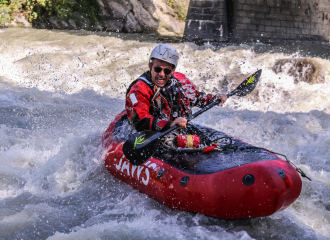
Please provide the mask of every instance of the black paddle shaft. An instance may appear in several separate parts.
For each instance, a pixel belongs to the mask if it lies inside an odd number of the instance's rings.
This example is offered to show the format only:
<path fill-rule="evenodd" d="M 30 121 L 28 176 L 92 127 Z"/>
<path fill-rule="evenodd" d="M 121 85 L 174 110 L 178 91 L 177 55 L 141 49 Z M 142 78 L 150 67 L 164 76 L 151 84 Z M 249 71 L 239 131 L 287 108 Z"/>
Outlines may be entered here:
<path fill-rule="evenodd" d="M 175 125 L 163 132 L 159 132 L 149 131 L 148 130 L 137 133 L 132 136 L 124 143 L 123 147 L 123 151 L 126 157 L 132 164 L 136 165 L 140 165 L 147 161 L 153 154 L 157 150 L 160 140 L 160 138 L 173 131 L 182 127 Z M 252 92 L 256 86 L 258 82 L 261 75 L 262 70 L 258 70 L 243 81 L 237 88 L 230 92 L 227 96 L 230 97 L 234 95 L 239 96 L 244 96 Z M 221 103 L 221 99 L 219 99 L 206 106 L 189 117 L 187 118 L 187 122 L 192 120 L 201 114 L 218 104 Z"/>

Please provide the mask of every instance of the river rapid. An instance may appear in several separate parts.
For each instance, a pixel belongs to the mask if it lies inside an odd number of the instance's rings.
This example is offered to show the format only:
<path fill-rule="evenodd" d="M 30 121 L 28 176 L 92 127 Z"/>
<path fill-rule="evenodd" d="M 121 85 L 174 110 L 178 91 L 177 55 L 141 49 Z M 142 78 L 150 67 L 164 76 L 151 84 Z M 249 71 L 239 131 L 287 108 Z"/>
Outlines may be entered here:
<path fill-rule="evenodd" d="M 110 33 L 95 33 L 83 31 L 58 31 L 27 29 L 0 29 L 0 239 L 243 239 L 330 239 L 330 52 L 330 46 L 326 44 L 308 43 L 245 44 L 214 46 L 207 44 L 200 46 L 190 43 L 173 43 L 181 56 L 177 71 L 184 73 L 203 91 L 212 94 L 230 91 L 248 74 L 258 69 L 263 69 L 260 81 L 255 91 L 246 97 L 231 97 L 222 108 L 216 107 L 196 118 L 194 122 L 217 129 L 254 145 L 284 154 L 305 172 L 313 181 L 303 179 L 302 193 L 295 203 L 285 210 L 264 218 L 236 220 L 222 220 L 200 214 L 172 210 L 118 180 L 106 171 L 103 164 L 101 141 L 102 134 L 113 119 L 124 107 L 125 91 L 130 82 L 147 70 L 148 56 L 157 43 L 157 36 L 134 34 Z M 312 85 L 304 80 L 310 70 L 307 66 L 297 67 L 295 61 L 306 57 L 313 63 L 317 81 Z M 279 60 L 284 64 L 275 67 Z"/>

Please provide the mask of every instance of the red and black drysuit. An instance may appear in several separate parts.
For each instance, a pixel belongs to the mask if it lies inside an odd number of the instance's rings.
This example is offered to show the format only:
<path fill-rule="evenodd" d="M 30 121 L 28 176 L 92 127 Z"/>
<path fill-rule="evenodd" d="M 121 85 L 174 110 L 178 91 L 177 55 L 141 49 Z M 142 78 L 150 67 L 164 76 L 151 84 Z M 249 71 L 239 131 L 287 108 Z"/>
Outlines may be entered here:
<path fill-rule="evenodd" d="M 149 130 L 156 131 L 164 131 L 170 128 L 172 121 L 178 117 L 188 117 L 191 113 L 192 106 L 203 107 L 210 103 L 211 94 L 206 95 L 204 92 L 199 92 L 196 87 L 184 74 L 177 72 L 172 76 L 164 87 L 157 87 L 152 81 L 150 71 L 147 71 L 132 83 L 129 87 L 126 94 L 126 102 L 125 106 L 128 117 L 135 127 L 137 131 Z"/>

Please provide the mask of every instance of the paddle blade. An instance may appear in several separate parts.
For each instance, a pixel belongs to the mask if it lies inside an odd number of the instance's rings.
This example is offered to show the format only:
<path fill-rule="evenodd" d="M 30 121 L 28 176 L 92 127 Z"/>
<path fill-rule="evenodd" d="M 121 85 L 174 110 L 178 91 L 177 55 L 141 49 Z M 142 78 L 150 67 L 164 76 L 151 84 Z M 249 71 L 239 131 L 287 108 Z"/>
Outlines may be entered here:
<path fill-rule="evenodd" d="M 257 71 L 244 80 L 238 87 L 227 95 L 228 96 L 236 95 L 237 96 L 245 96 L 250 93 L 254 90 L 260 78 L 262 70 L 261 69 Z"/>
<path fill-rule="evenodd" d="M 155 138 L 150 138 L 154 135 L 158 133 L 157 132 L 149 131 L 144 131 L 135 134 L 128 139 L 124 144 L 123 147 L 123 151 L 125 155 L 125 156 L 129 161 L 131 164 L 136 165 L 140 165 L 147 161 L 153 154 L 157 149 L 159 144 L 160 140 L 159 138 L 153 139 Z"/>

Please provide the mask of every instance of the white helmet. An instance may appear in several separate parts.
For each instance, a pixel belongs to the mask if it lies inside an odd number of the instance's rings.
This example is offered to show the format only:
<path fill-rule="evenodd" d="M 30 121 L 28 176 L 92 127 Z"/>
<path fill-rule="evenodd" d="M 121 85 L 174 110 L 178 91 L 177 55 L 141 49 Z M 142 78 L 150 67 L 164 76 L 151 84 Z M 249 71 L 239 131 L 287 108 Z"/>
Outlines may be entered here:
<path fill-rule="evenodd" d="M 155 58 L 169 63 L 174 65 L 176 67 L 178 63 L 179 57 L 179 55 L 176 49 L 173 47 L 169 45 L 165 44 L 161 44 L 157 46 L 156 46 L 151 53 L 150 58 L 150 59 Z"/>

